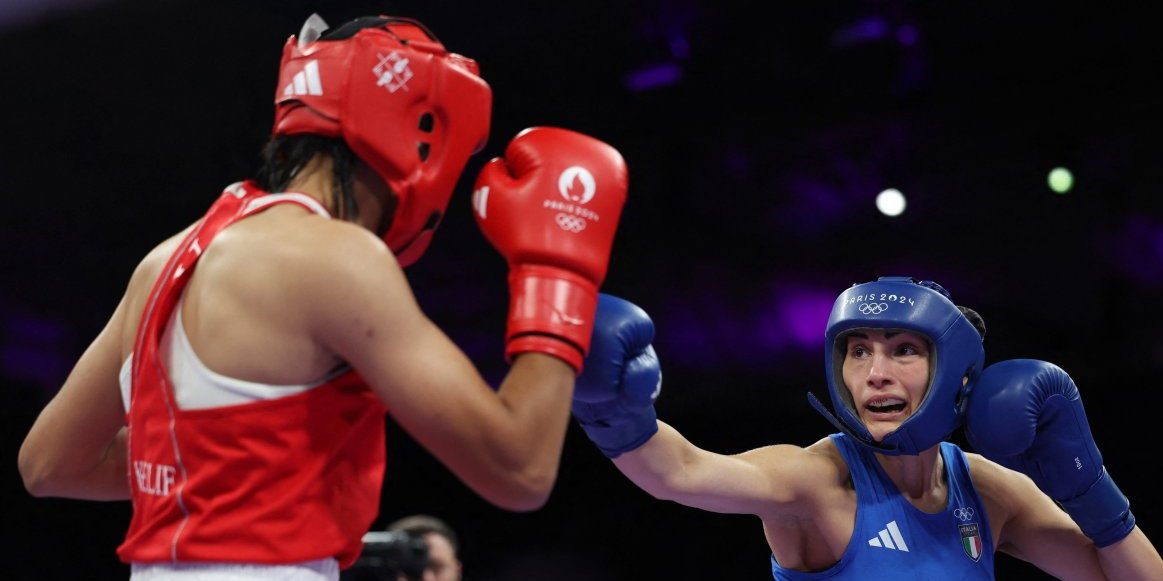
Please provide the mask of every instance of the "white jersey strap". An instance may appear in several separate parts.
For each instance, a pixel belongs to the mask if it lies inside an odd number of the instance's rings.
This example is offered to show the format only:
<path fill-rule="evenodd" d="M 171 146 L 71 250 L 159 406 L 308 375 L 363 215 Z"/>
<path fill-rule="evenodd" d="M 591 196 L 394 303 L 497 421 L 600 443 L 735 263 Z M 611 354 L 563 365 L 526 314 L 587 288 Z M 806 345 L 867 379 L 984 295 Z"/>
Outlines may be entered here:
<path fill-rule="evenodd" d="M 330 219 L 332 214 L 315 198 L 305 194 L 296 192 L 285 192 L 260 196 L 248 202 L 241 215 L 247 216 L 268 208 L 273 205 L 285 203 L 292 203 L 302 206 L 315 213 L 326 218 Z"/>

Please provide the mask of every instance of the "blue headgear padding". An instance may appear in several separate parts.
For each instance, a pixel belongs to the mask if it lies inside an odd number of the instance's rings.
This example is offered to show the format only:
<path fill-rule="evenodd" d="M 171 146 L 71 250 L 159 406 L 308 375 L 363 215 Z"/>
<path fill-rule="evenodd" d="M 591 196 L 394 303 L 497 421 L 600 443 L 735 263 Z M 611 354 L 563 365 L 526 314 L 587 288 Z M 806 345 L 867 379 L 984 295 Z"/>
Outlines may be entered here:
<path fill-rule="evenodd" d="M 915 455 L 946 439 L 961 423 L 967 399 L 983 367 L 984 357 L 982 337 L 951 300 L 947 291 L 936 283 L 905 277 L 881 277 L 877 281 L 854 285 L 837 298 L 826 327 L 825 362 L 828 387 L 836 417 L 832 417 L 812 395 L 812 404 L 844 432 L 881 453 L 891 455 Z M 901 330 L 919 333 L 931 342 L 929 388 L 919 408 L 896 429 L 878 442 L 874 441 L 857 414 L 849 391 L 843 382 L 842 367 L 847 350 L 845 332 L 860 328 Z"/>

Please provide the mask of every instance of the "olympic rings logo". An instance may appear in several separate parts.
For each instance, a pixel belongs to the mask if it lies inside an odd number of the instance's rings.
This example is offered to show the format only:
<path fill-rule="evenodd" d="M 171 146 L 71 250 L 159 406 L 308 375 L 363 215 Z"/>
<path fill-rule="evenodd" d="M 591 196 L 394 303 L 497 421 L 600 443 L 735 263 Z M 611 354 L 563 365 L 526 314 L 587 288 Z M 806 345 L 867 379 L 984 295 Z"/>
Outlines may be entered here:
<path fill-rule="evenodd" d="M 863 303 L 859 308 L 860 312 L 866 315 L 873 315 L 882 313 L 888 309 L 888 303 Z"/>
<path fill-rule="evenodd" d="M 974 514 L 974 509 L 971 507 L 964 508 L 958 508 L 953 511 L 953 516 L 963 522 L 967 521 L 973 518 Z"/>
<path fill-rule="evenodd" d="M 564 230 L 574 233 L 578 233 L 585 229 L 586 225 L 586 219 L 563 213 L 559 213 L 555 215 L 555 220 L 558 226 Z"/>

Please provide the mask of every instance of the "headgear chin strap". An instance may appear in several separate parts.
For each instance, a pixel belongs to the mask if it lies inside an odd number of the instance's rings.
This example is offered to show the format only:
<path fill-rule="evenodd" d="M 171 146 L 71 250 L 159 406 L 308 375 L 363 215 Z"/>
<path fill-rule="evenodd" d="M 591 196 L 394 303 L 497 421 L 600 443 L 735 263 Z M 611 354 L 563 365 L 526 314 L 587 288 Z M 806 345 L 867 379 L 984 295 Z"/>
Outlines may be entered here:
<path fill-rule="evenodd" d="M 810 403 L 838 428 L 866 446 L 886 455 L 916 455 L 946 439 L 961 424 L 968 397 L 984 365 L 983 338 L 951 300 L 947 291 L 936 283 L 905 277 L 881 277 L 877 281 L 854 285 L 837 298 L 827 324 L 825 339 L 825 361 L 827 381 L 835 415 L 829 413 L 813 394 L 809 394 Z M 888 329 L 908 331 L 922 335 L 931 342 L 930 379 L 928 390 L 921 404 L 913 414 L 879 442 L 875 441 L 860 419 L 849 390 L 843 381 L 842 368 L 847 349 L 846 333 L 856 329 Z"/>
<path fill-rule="evenodd" d="M 274 135 L 315 134 L 340 138 L 399 196 L 394 214 L 383 238 L 404 267 L 415 262 L 426 248 L 447 207 L 452 192 L 470 156 L 484 147 L 489 129 L 492 89 L 480 77 L 476 61 L 450 52 L 420 22 L 386 15 L 355 20 L 323 35 L 326 25 L 317 15 L 311 15 L 298 37 L 291 36 L 285 44 L 275 99 Z"/>

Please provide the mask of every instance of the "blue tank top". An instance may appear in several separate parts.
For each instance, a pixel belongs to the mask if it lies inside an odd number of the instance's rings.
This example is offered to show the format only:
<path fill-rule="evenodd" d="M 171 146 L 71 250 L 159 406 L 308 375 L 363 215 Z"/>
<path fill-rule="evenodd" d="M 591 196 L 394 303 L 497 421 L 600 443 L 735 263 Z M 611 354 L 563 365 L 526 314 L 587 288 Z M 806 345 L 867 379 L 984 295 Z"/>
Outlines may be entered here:
<path fill-rule="evenodd" d="M 994 570 L 992 538 L 982 502 L 972 484 L 966 457 L 956 445 L 946 442 L 940 444 L 948 485 L 948 503 L 944 511 L 934 514 L 925 513 L 908 502 L 885 473 L 871 450 L 845 435 L 833 434 L 832 439 L 850 470 L 857 497 L 855 525 L 849 544 L 838 562 L 825 570 L 808 573 L 784 569 L 771 557 L 773 577 L 781 581 L 799 581 L 831 579 L 955 580 L 994 579 Z"/>

